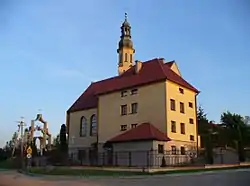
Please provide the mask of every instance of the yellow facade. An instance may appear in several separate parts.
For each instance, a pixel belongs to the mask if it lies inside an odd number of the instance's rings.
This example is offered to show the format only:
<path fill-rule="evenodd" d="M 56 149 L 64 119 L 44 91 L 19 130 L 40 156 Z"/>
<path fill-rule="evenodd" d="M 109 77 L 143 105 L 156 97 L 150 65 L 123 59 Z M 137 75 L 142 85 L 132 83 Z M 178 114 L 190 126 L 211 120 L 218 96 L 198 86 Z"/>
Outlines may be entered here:
<path fill-rule="evenodd" d="M 134 95 L 130 95 L 131 88 L 127 90 L 127 96 L 121 98 L 121 91 L 110 94 L 104 95 L 99 97 L 98 107 L 99 111 L 99 117 L 98 115 L 99 123 L 98 127 L 99 137 L 99 142 L 104 143 L 111 138 L 121 133 L 120 129 L 122 125 L 127 125 L 127 130 L 130 129 L 132 124 L 140 124 L 144 122 L 152 122 L 159 130 L 165 131 L 167 126 L 163 124 L 166 123 L 165 96 L 165 82 L 161 82 L 149 85 L 136 88 L 138 89 L 138 93 Z M 138 103 L 138 113 L 134 114 L 131 114 L 131 103 Z M 128 109 L 128 114 L 123 116 L 121 114 L 121 105 L 127 105 Z"/>
<path fill-rule="evenodd" d="M 172 144 L 176 146 L 181 146 L 184 144 L 189 146 L 192 145 L 197 145 L 197 136 L 196 103 L 196 93 L 190 90 L 180 86 L 170 81 L 166 81 L 166 93 L 167 91 L 166 97 L 167 103 L 166 101 L 167 118 L 167 122 L 166 120 L 168 131 L 167 129 L 167 134 L 170 139 L 172 139 L 170 143 L 168 144 Z M 175 100 L 175 107 L 176 107 L 175 111 L 171 110 L 171 106 L 170 99 Z M 176 125 L 176 132 L 171 132 L 171 127 L 172 121 L 174 121 Z M 180 113 L 180 103 L 184 103 L 184 113 Z M 183 123 L 185 127 L 185 134 L 181 134 L 181 123 Z M 183 89 L 183 93 L 181 93 L 179 89 Z M 190 140 L 190 136 L 193 136 L 193 140 Z M 192 105 L 192 109 L 189 105 L 190 102 Z M 189 119 L 193 120 L 194 121 L 190 123 Z"/>
<path fill-rule="evenodd" d="M 69 114 L 69 123 L 71 124 L 68 131 L 70 135 L 69 138 L 69 147 L 74 148 L 86 148 L 91 147 L 92 144 L 97 142 L 97 137 L 96 135 L 92 136 L 90 136 L 90 129 L 91 117 L 94 115 L 98 116 L 97 115 L 97 109 L 89 109 L 87 110 L 80 111 L 74 112 Z M 84 117 L 85 117 L 87 121 L 87 125 L 86 136 L 83 136 L 85 137 L 80 136 L 81 124 L 81 118 Z M 98 118 L 97 121 L 98 123 Z"/>
<path fill-rule="evenodd" d="M 98 99 L 98 108 L 70 113 L 70 123 L 71 123 L 69 132 L 71 136 L 74 136 L 74 147 L 90 147 L 93 143 L 97 142 L 102 144 L 113 137 L 123 132 L 121 129 L 121 125 L 126 125 L 128 130 L 132 128 L 132 124 L 140 124 L 146 122 L 150 122 L 160 130 L 167 134 L 167 135 L 171 140 L 166 148 L 170 150 L 171 146 L 176 146 L 178 149 L 181 146 L 188 146 L 192 145 L 196 146 L 197 140 L 196 106 L 196 93 L 169 81 L 164 81 L 140 87 L 137 87 L 137 94 L 131 95 L 130 94 L 131 89 L 127 89 L 127 96 L 121 97 L 121 91 L 110 93 L 111 94 L 100 95 Z M 97 114 L 98 132 L 98 140 L 96 136 L 89 136 L 90 119 L 93 114 Z M 83 115 L 87 120 L 87 137 L 79 137 L 80 121 Z M 134 114 L 131 114 L 131 103 L 138 103 L 138 112 Z M 121 105 L 127 105 L 127 115 L 121 116 Z M 172 111 L 170 107 L 170 99 L 174 99 L 176 103 L 176 110 Z M 176 125 L 176 131 L 175 133 L 171 131 L 171 121 L 175 121 Z M 181 122 L 185 124 L 185 134 L 181 134 L 180 127 Z M 184 113 L 180 113 L 179 103 L 184 102 Z M 183 94 L 179 92 L 179 87 L 184 90 Z M 193 119 L 193 124 L 189 124 L 189 119 Z M 189 103 L 192 103 L 193 108 L 189 108 Z M 190 135 L 192 135 L 194 139 L 190 141 Z"/>

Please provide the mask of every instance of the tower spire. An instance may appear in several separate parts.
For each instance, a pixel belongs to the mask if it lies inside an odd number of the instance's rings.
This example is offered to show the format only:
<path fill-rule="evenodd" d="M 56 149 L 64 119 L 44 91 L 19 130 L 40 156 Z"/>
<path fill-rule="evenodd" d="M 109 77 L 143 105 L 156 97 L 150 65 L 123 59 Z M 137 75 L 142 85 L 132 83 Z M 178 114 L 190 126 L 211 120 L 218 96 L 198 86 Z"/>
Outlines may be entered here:
<path fill-rule="evenodd" d="M 118 70 L 119 74 L 121 74 L 129 69 L 129 68 L 133 66 L 133 56 L 135 52 L 135 51 L 133 47 L 133 43 L 131 37 L 131 27 L 128 21 L 128 16 L 126 12 L 124 21 L 121 26 L 121 33 L 120 40 L 118 46 L 117 52 L 119 55 Z"/>

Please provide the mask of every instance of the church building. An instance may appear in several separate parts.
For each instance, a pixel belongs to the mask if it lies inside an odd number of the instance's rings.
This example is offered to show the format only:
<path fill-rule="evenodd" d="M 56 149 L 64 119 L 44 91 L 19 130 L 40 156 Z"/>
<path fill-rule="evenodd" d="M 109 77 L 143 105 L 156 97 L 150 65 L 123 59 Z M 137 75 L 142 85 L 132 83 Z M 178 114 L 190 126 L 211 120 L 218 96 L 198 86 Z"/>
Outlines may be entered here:
<path fill-rule="evenodd" d="M 131 35 L 131 27 L 125 15 L 125 19 L 121 27 L 121 35 L 117 50 L 118 56 L 117 70 L 118 74 L 110 78 L 91 83 L 86 89 L 67 111 L 67 122 L 69 146 L 69 154 L 76 154 L 80 152 L 83 157 L 87 156 L 94 151 L 100 153 L 108 150 L 112 152 L 128 151 L 132 152 L 139 151 L 156 151 L 163 154 L 165 150 L 175 153 L 180 150 L 181 154 L 190 149 L 196 149 L 199 145 L 197 130 L 197 105 L 196 98 L 199 92 L 198 90 L 182 77 L 181 73 L 175 61 L 165 61 L 164 58 L 157 58 L 142 62 L 134 59 L 135 51 Z"/>

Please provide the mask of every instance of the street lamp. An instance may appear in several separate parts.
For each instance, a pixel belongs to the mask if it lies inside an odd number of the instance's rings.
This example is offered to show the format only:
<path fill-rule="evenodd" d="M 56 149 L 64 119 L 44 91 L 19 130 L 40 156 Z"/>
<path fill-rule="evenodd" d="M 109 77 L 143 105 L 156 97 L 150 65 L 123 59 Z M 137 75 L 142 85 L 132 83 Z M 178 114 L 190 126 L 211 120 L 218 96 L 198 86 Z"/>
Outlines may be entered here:
<path fill-rule="evenodd" d="M 24 117 L 21 117 L 21 120 L 16 122 L 20 124 L 18 125 L 20 128 L 21 136 L 20 134 L 21 140 L 21 164 L 22 170 L 24 167 L 24 155 L 23 157 L 24 153 L 23 151 L 24 151 L 23 147 L 24 143 L 24 126 L 26 126 L 26 123 L 24 121 Z"/>

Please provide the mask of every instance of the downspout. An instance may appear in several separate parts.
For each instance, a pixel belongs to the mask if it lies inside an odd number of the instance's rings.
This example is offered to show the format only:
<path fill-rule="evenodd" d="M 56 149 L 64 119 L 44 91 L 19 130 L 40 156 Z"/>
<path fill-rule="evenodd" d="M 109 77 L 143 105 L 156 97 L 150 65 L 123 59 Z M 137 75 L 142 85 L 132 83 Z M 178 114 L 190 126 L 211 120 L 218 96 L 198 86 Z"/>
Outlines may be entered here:
<path fill-rule="evenodd" d="M 165 80 L 164 85 L 165 83 L 164 90 L 164 96 L 165 94 L 164 98 L 165 104 L 164 103 L 165 107 L 164 109 L 165 115 L 165 129 L 164 133 L 168 136 L 168 115 L 167 117 L 168 113 L 168 106 L 167 91 L 167 80 Z"/>

